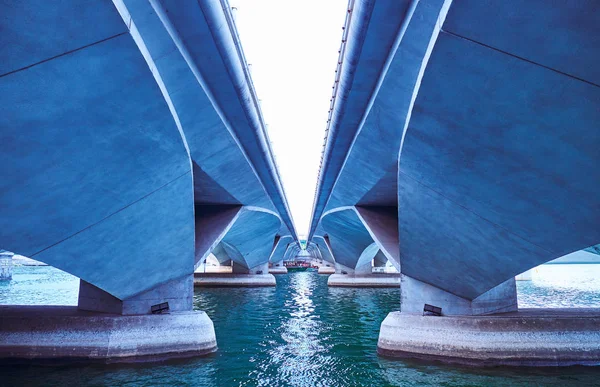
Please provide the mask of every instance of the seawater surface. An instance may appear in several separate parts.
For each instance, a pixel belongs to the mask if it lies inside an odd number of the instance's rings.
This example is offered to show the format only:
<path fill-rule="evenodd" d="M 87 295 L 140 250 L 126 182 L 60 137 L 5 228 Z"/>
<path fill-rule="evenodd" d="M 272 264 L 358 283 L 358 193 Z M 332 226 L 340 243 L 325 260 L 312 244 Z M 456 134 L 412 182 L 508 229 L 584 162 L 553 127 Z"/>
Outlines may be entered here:
<path fill-rule="evenodd" d="M 327 277 L 311 271 L 277 276 L 277 288 L 197 289 L 195 293 L 195 308 L 206 311 L 214 322 L 219 348 L 217 352 L 207 357 L 150 364 L 120 365 L 0 366 L 0 386 L 307 386 L 587 386 L 600 385 L 600 368 L 591 367 L 545 368 L 472 368 L 388 359 L 377 356 L 376 346 L 380 323 L 389 312 L 399 308 L 399 289 L 344 289 L 327 287 Z M 519 305 L 529 307 L 600 306 L 600 265 L 542 266 L 534 276 L 534 281 L 519 283 Z M 49 267 L 15 267 L 13 281 L 0 283 L 0 304 L 76 304 L 78 279 Z"/>

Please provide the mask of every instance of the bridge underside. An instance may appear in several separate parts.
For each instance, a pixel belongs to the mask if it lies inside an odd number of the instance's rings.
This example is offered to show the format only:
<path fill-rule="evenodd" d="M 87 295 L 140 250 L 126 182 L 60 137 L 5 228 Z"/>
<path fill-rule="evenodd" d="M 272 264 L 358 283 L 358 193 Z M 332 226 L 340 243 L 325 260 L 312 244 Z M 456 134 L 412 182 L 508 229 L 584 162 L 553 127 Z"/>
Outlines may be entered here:
<path fill-rule="evenodd" d="M 0 144 L 0 179 L 4 183 L 0 195 L 0 247 L 46 262 L 81 279 L 78 311 L 37 310 L 58 325 L 85 318 L 84 313 L 110 313 L 112 320 L 93 320 L 102 326 L 135 314 L 122 328 L 139 321 L 142 327 L 158 318 L 173 319 L 202 332 L 183 345 L 171 343 L 148 343 L 148 354 L 129 349 L 109 355 L 122 358 L 172 352 L 174 356 L 209 352 L 216 348 L 213 325 L 203 312 L 192 312 L 193 269 L 216 248 L 247 272 L 265 270 L 276 239 L 280 234 L 296 237 L 264 129 L 264 125 L 230 13 L 217 2 L 94 0 L 79 4 L 74 2 L 15 2 L 0 5 L 0 57 Z M 19 342 L 22 332 L 11 328 L 11 321 L 0 325 L 2 343 Z M 19 353 L 0 345 L 0 357 L 48 356 L 53 351 L 32 355 L 25 341 Z M 95 349 L 101 358 L 107 358 L 107 341 L 101 341 Z M 172 315 L 151 315 L 166 302 Z M 7 316 L 28 316 L 32 313 L 2 309 Z M 116 328 L 107 338 L 131 333 Z M 72 356 L 92 356 L 83 349 Z M 83 338 L 90 332 L 83 327 L 79 333 Z"/>
<path fill-rule="evenodd" d="M 548 7 L 542 0 L 509 2 L 490 0 L 424 0 L 416 3 L 383 1 L 355 8 L 353 19 L 370 18 L 366 32 L 352 37 L 369 47 L 354 55 L 345 72 L 351 75 L 342 95 L 336 95 L 334 109 L 310 234 L 329 248 L 336 262 L 354 270 L 372 243 L 386 253 L 384 239 L 393 244 L 393 238 L 376 238 L 383 228 L 390 235 L 396 234 L 397 257 L 402 273 L 402 315 L 422 314 L 425 303 L 440 307 L 444 315 L 474 315 L 517 310 L 514 276 L 540 264 L 600 242 L 600 130 L 600 74 L 595 65 L 600 59 L 600 17 L 592 0 Z M 378 228 L 360 216 L 360 208 L 391 208 L 397 211 L 397 223 Z M 393 318 L 382 332 L 387 350 L 402 352 L 402 345 L 392 346 L 406 320 Z M 361 64 L 383 62 L 377 75 L 370 72 Z M 371 25 L 388 25 L 391 38 L 380 38 L 381 31 Z M 345 146 L 341 133 L 356 134 Z M 584 347 L 580 348 L 564 356 L 580 356 Z M 380 40 L 380 47 L 392 47 L 386 53 L 376 49 Z M 573 337 L 584 334 L 573 325 Z M 395 14 L 382 12 L 398 6 Z M 519 356 L 510 348 L 507 356 Z M 335 169 L 338 157 L 344 161 Z M 556 363 L 567 364 L 566 357 Z M 364 116 L 362 123 L 354 116 Z"/>

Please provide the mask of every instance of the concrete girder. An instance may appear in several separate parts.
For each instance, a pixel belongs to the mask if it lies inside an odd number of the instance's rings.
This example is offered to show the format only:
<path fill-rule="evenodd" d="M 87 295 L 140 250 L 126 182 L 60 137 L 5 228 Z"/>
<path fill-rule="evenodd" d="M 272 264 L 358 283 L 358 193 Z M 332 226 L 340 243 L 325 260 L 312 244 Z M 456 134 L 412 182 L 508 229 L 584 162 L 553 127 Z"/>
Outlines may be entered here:
<path fill-rule="evenodd" d="M 290 244 L 284 255 L 284 259 L 287 260 L 294 260 L 295 258 L 301 250 L 299 243 L 292 243 L 294 244 Z"/>
<path fill-rule="evenodd" d="M 218 110 L 212 104 L 214 98 L 207 88 L 199 68 L 200 63 L 192 60 L 181 37 L 172 35 L 172 21 L 164 15 L 164 6 L 159 2 L 122 0 L 115 3 L 136 42 L 153 72 L 167 102 L 180 129 L 185 135 L 193 164 L 195 202 L 207 204 L 241 204 L 267 207 L 271 206 L 254 171 L 236 138 L 222 120 Z M 197 29 L 202 30 L 208 28 L 205 23 L 198 23 Z M 195 15 L 201 14 L 198 8 L 190 11 Z M 207 38 L 205 33 L 199 32 L 199 39 Z"/>
<path fill-rule="evenodd" d="M 338 176 L 325 210 L 346 205 L 360 205 L 397 206 L 397 183 L 398 155 L 404 129 L 409 121 L 413 102 L 418 90 L 422 72 L 427 62 L 431 45 L 437 35 L 437 25 L 447 10 L 451 1 L 435 0 L 415 3 L 407 12 L 401 29 L 397 33 L 395 45 L 390 50 L 390 62 L 384 74 L 379 88 L 373 97 L 373 103 L 365 112 L 364 122 L 359 127 L 342 169 Z M 361 77 L 373 76 L 365 72 Z"/>
<path fill-rule="evenodd" d="M 593 73 L 581 70 L 583 65 L 600 60 L 598 50 L 584 51 L 585 47 L 596 44 L 599 32 L 598 15 L 578 6 L 565 5 L 549 10 L 542 2 L 524 2 L 525 18 L 531 18 L 531 24 L 515 22 L 513 11 L 501 2 L 484 2 L 490 5 L 483 13 L 487 22 L 478 22 L 472 27 L 461 27 L 473 11 L 459 2 L 452 9 L 436 42 L 423 77 L 401 151 L 398 182 L 400 246 L 404 274 L 471 301 L 518 274 L 540 264 L 596 243 L 600 240 L 600 202 L 597 195 L 600 179 L 600 129 L 600 88 Z M 568 41 L 574 39 L 578 42 L 544 54 L 539 46 L 554 45 L 564 38 Z M 490 35 L 486 27 L 490 21 L 506 18 L 507 22 L 498 22 Z M 529 59 L 521 59 L 524 47 L 530 47 Z M 477 9 L 482 9 L 474 2 L 466 1 Z M 575 49 L 577 56 L 569 55 Z"/>
<path fill-rule="evenodd" d="M 202 264 L 211 252 L 216 256 L 220 264 L 222 264 L 229 260 L 219 251 L 215 252 L 217 246 L 237 220 L 242 208 L 241 206 L 223 205 L 196 205 L 195 210 L 195 268 Z"/>
<path fill-rule="evenodd" d="M 275 165 L 259 107 L 229 10 L 219 2 L 210 1 L 186 2 L 165 0 L 155 1 L 115 0 L 116 5 L 154 73 L 175 118 L 186 137 L 193 163 L 195 200 L 196 204 L 232 204 L 262 207 L 279 212 L 285 225 L 280 231 L 297 237 Z"/>
<path fill-rule="evenodd" d="M 314 242 L 308 241 L 306 250 L 308 251 L 311 256 L 317 259 L 323 259 L 320 250 L 316 244 Z"/>
<path fill-rule="evenodd" d="M 216 257 L 218 262 L 219 262 L 219 265 L 228 265 L 226 264 L 232 265 L 233 263 L 232 259 L 229 256 L 225 250 L 223 246 L 220 242 L 218 243 L 212 251 L 212 254 Z"/>
<path fill-rule="evenodd" d="M 347 155 L 340 173 L 327 172 L 329 158 L 325 158 L 310 234 L 319 229 L 318 209 L 324 199 L 328 203 L 326 209 L 348 205 L 384 203 L 398 180 L 400 255 L 410 252 L 410 268 L 402 267 L 405 273 L 420 273 L 419 279 L 471 300 L 527 268 L 598 242 L 598 219 L 593 193 L 598 187 L 577 183 L 597 174 L 597 135 L 598 77 L 590 64 L 597 61 L 596 39 L 599 22 L 595 13 L 586 11 L 586 6 L 568 4 L 548 10 L 540 1 L 518 1 L 524 12 L 516 14 L 512 3 L 465 1 L 433 1 L 419 1 L 406 15 L 397 46 L 391 46 L 389 66 L 379 75 L 381 83 L 373 95 L 374 102 L 362 110 L 340 109 L 333 117 L 339 122 L 355 112 L 366 117 L 363 123 L 347 131 L 357 133 L 348 151 L 340 145 L 328 144 L 328 148 Z M 389 144 L 397 145 L 403 143 L 399 177 L 395 176 L 386 158 L 400 154 L 394 150 L 382 151 Z M 577 203 L 574 213 L 568 215 L 569 223 L 575 225 L 570 232 L 556 235 L 571 209 L 551 205 L 555 203 Z M 488 256 L 492 245 L 493 262 L 503 262 L 499 267 L 480 265 L 476 261 Z M 585 136 L 569 136 L 574 123 L 585 130 Z M 372 75 L 369 71 L 353 72 L 357 83 Z M 473 272 L 459 275 L 467 260 L 475 267 Z M 546 153 L 562 163 L 546 163 L 541 158 Z M 350 94 L 345 100 L 348 107 L 360 99 Z M 491 129 L 501 137 L 476 134 Z M 331 194 L 323 187 L 336 178 Z M 532 144 L 537 154 L 528 151 L 534 136 L 541 141 Z M 527 212 L 535 215 L 525 221 L 517 220 L 514 215 L 528 217 Z M 482 225 L 482 216 L 499 227 Z M 452 289 L 455 278 L 464 277 L 456 289 Z M 484 233 L 484 243 L 470 243 Z M 554 248 L 548 249 L 545 238 L 553 239 Z M 368 42 L 368 37 L 356 35 L 355 40 Z M 457 52 L 461 53 L 461 61 L 453 61 Z M 517 193 L 528 191 L 524 201 Z M 431 263 L 441 269 L 431 273 Z M 451 207 L 456 202 L 453 213 L 443 209 Z M 477 19 L 473 26 L 463 21 Z M 447 254 L 447 246 L 452 246 L 452 256 Z M 557 46 L 557 40 L 570 43 Z M 390 18 L 375 19 L 383 23 Z M 463 91 L 470 100 L 464 101 Z"/>
<path fill-rule="evenodd" d="M 92 1 L 76 6 L 70 3 L 6 4 L 2 7 L 2 58 L 9 58 L 0 65 L 0 103 L 3 151 L 1 178 L 7 187 L 0 194 L 1 246 L 41 260 L 81 278 L 84 282 L 124 301 L 171 281 L 184 280 L 193 271 L 194 263 L 207 254 L 224 232 L 228 222 L 213 229 L 194 230 L 194 204 L 259 204 L 280 212 L 287 225 L 291 222 L 260 116 L 235 30 L 215 27 L 230 25 L 230 11 L 210 2 L 188 3 L 161 1 L 114 0 L 114 5 L 104 1 Z M 281 230 L 294 234 L 293 226 L 279 226 Z M 194 232 L 197 238 L 195 259 L 194 254 Z M 18 157 L 6 149 L 18 150 Z M 192 52 L 201 46 L 204 52 Z"/>
<path fill-rule="evenodd" d="M 308 240 L 312 240 L 324 211 L 347 205 L 357 205 L 356 201 L 343 201 L 329 204 L 333 189 L 341 170 L 345 168 L 348 153 L 354 146 L 355 138 L 367 115 L 381 86 L 397 46 L 404 34 L 405 26 L 412 16 L 415 6 L 420 7 L 423 2 L 416 2 L 408 0 L 384 0 L 375 2 L 356 2 L 353 7 L 351 23 L 345 27 L 348 31 L 344 50 L 343 65 L 333 102 L 328 125 L 328 136 L 323 155 Z M 355 182 L 350 184 L 361 187 L 365 180 L 371 176 L 371 169 L 368 162 Z M 397 155 L 397 147 L 385 152 L 377 152 L 377 157 L 372 157 L 372 162 L 384 154 Z M 379 178 L 378 165 L 373 172 L 375 183 Z M 392 198 L 391 203 L 377 203 L 387 205 L 394 203 L 394 195 L 387 195 Z M 397 130 L 399 126 L 391 126 L 388 130 Z M 393 161 L 389 166 L 396 169 Z M 383 149 L 387 145 L 379 144 Z M 378 140 L 385 138 L 381 136 Z"/>

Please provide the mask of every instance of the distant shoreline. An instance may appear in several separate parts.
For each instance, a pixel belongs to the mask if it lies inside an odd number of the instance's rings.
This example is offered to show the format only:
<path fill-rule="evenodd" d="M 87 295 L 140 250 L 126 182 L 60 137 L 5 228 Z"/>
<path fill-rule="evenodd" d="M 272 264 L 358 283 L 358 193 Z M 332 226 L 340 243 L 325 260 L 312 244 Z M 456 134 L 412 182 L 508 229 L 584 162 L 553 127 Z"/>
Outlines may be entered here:
<path fill-rule="evenodd" d="M 49 266 L 49 265 L 43 262 L 32 259 L 21 255 L 15 254 L 12 259 L 12 262 L 14 266 Z"/>

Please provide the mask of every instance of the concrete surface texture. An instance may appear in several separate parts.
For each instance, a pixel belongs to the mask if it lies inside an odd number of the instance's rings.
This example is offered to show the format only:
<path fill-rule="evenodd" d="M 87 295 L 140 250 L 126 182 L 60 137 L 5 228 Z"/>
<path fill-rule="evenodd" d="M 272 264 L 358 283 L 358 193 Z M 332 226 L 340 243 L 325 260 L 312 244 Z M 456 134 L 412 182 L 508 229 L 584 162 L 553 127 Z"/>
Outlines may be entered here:
<path fill-rule="evenodd" d="M 106 362 L 133 362 L 162 360 L 166 358 L 185 357 L 207 354 L 216 350 L 216 339 L 212 322 L 204 312 L 189 311 L 166 314 L 124 316 L 115 314 L 83 312 L 75 307 L 51 306 L 0 306 L 1 317 L 0 322 L 0 358 L 3 362 L 11 361 L 20 362 L 36 359 L 47 359 L 53 362 L 93 361 Z"/>
<path fill-rule="evenodd" d="M 0 157 L 2 188 L 0 192 L 0 246 L 56 267 L 80 278 L 80 309 L 127 315 L 150 314 L 151 306 L 168 301 L 171 311 L 190 311 L 194 269 L 217 247 L 243 272 L 265 272 L 277 236 L 288 235 L 297 239 L 260 110 L 229 8 L 216 1 L 193 2 L 132 0 L 93 0 L 81 4 L 73 2 L 6 3 L 0 6 L 0 56 L 7 59 L 0 64 L 0 141 L 4 145 Z"/>
<path fill-rule="evenodd" d="M 281 265 L 277 266 L 270 266 L 268 270 L 269 274 L 287 274 L 288 272 L 287 268 L 285 266 Z"/>
<path fill-rule="evenodd" d="M 597 73 L 589 65 L 598 59 L 597 41 L 599 20 L 596 13 L 586 11 L 593 4 L 565 4 L 548 10 L 543 1 L 518 1 L 518 4 L 492 1 L 422 1 L 392 17 L 382 11 L 392 4 L 376 2 L 371 10 L 352 17 L 370 17 L 369 26 L 387 25 L 391 39 L 369 40 L 380 35 L 374 26 L 351 38 L 364 47 L 354 62 L 371 59 L 375 52 L 379 61 L 389 60 L 375 73 L 357 68 L 346 86 L 349 92 L 335 97 L 340 108 L 334 112 L 320 176 L 310 235 L 328 237 L 336 263 L 356 260 L 369 242 L 365 232 L 366 222 L 340 212 L 345 207 L 397 206 L 399 257 L 403 274 L 455 296 L 471 301 L 525 270 L 600 241 L 600 222 L 597 187 L 580 181 L 600 181 L 600 133 L 598 129 L 600 96 Z M 352 133 L 353 139 L 344 146 L 335 132 Z M 339 247 L 341 239 L 352 241 L 353 246 Z M 365 89 L 370 97 L 369 104 L 364 101 Z M 365 115 L 363 122 L 351 118 Z M 463 22 L 475 17 L 476 23 Z"/>
<path fill-rule="evenodd" d="M 518 312 L 477 316 L 454 316 L 448 317 L 411 315 L 400 312 L 391 312 L 382 323 L 378 343 L 378 352 L 383 356 L 425 359 L 472 365 L 566 366 L 573 365 L 600 365 L 599 331 L 600 315 L 597 309 L 588 310 L 584 309 L 523 309 Z"/>
<path fill-rule="evenodd" d="M 235 273 L 231 274 L 213 273 L 194 273 L 194 286 L 203 287 L 253 287 L 276 286 L 276 281 L 274 276 L 267 271 L 262 274 L 239 274 Z"/>
<path fill-rule="evenodd" d="M 371 274 L 344 274 L 334 273 L 329 276 L 328 281 L 328 286 L 337 287 L 364 287 L 375 288 L 379 287 L 386 288 L 392 287 L 399 288 L 401 285 L 401 278 L 400 274 L 389 274 L 385 273 Z M 319 272 L 320 274 L 328 274 L 324 269 L 322 273 L 320 267 Z"/>
<path fill-rule="evenodd" d="M 514 276 L 541 264 L 600 242 L 600 151 L 600 74 L 597 70 L 600 17 L 592 1 L 564 3 L 550 8 L 542 0 L 507 2 L 487 0 L 366 1 L 355 6 L 345 30 L 351 31 L 341 55 L 340 86 L 335 86 L 327 137 L 318 183 L 309 238 L 332 256 L 338 267 L 355 272 L 374 244 L 402 271 L 402 323 L 393 331 L 399 341 L 412 336 L 426 303 L 441 307 L 444 315 L 473 315 L 517 311 Z M 396 224 L 389 215 L 374 221 L 361 216 L 361 209 L 371 210 L 371 215 L 385 214 L 384 207 L 396 214 Z M 563 324 L 578 329 L 576 319 L 566 319 Z M 453 343 L 448 330 L 438 334 Z M 517 329 L 518 323 L 505 329 Z"/>
<path fill-rule="evenodd" d="M 2 144 L 21 153 L 1 152 L 2 178 L 8 188 L 0 193 L 2 234 L 0 246 L 45 262 L 71 274 L 123 301 L 193 273 L 194 264 L 220 242 L 235 261 L 251 268 L 267 261 L 276 235 L 281 231 L 296 237 L 264 129 L 264 125 L 229 12 L 210 0 L 196 3 L 133 1 L 95 1 L 80 6 L 64 2 L 56 6 L 40 2 L 36 8 L 22 4 L 4 5 L 2 15 L 3 36 L 2 57 L 10 58 L 0 68 Z M 264 236 L 258 248 L 249 245 L 255 236 Z M 72 31 L 86 30 L 73 38 Z"/>
<path fill-rule="evenodd" d="M 335 272 L 335 267 L 325 265 L 321 265 L 318 269 L 318 274 L 334 274 Z"/>

